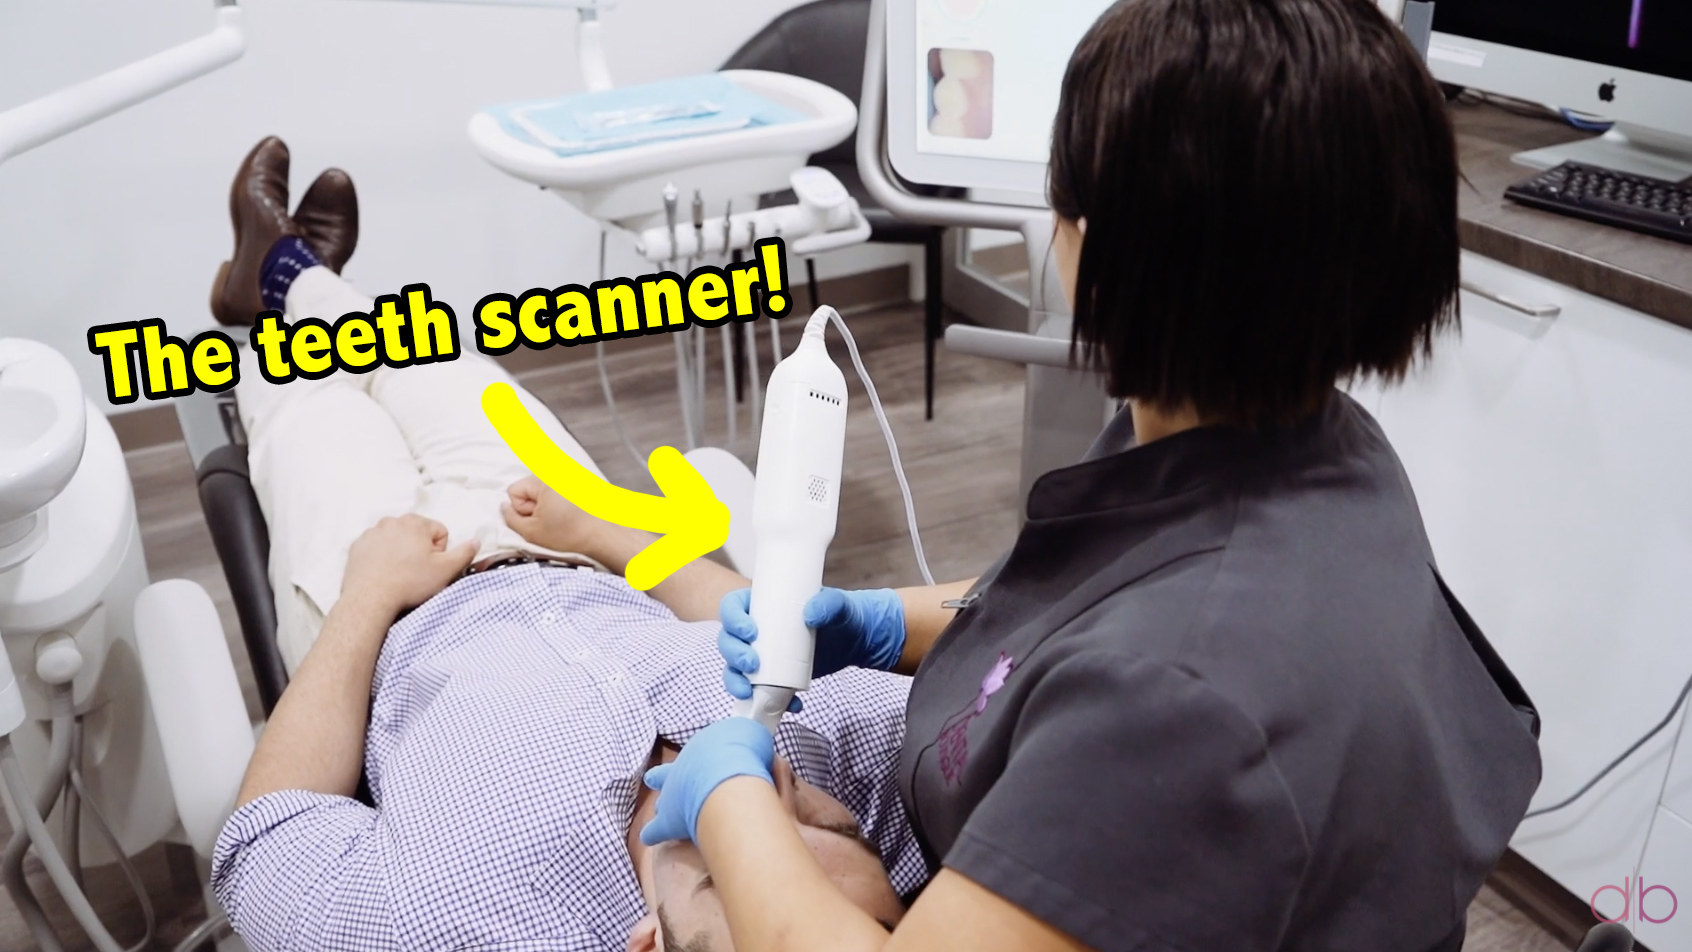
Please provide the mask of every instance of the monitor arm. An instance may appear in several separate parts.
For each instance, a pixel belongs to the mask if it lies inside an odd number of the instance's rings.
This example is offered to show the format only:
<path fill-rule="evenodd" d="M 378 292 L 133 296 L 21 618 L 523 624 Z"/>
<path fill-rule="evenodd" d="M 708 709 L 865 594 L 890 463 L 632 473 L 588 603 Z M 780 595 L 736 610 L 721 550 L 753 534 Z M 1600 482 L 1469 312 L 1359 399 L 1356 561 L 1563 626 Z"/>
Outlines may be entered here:
<path fill-rule="evenodd" d="M 1069 309 L 1049 256 L 1054 227 L 1048 209 L 993 202 L 923 196 L 908 191 L 892 171 L 886 152 L 886 0 L 872 0 L 856 144 L 857 167 L 868 194 L 898 218 L 942 226 L 1018 231 L 1027 247 L 1030 281 L 1028 333 L 1005 332 L 959 324 L 948 326 L 944 339 L 948 350 L 1028 364 L 1024 401 L 1024 433 L 1021 484 L 1025 492 L 1044 471 L 1076 461 L 1089 446 L 1112 409 L 1098 376 L 1068 366 L 1070 327 Z"/>
<path fill-rule="evenodd" d="M 1426 61 L 1430 47 L 1435 4 L 1434 0 L 1406 0 L 1399 23 L 1418 54 Z"/>
<path fill-rule="evenodd" d="M 1042 209 L 1000 203 L 920 196 L 911 192 L 897 181 L 889 166 L 885 151 L 886 39 L 886 0 L 873 0 L 870 13 L 856 143 L 856 156 L 859 172 L 868 194 L 900 219 L 935 225 L 1022 231 L 1027 223 L 1037 221 L 1049 230 L 1050 214 Z"/>

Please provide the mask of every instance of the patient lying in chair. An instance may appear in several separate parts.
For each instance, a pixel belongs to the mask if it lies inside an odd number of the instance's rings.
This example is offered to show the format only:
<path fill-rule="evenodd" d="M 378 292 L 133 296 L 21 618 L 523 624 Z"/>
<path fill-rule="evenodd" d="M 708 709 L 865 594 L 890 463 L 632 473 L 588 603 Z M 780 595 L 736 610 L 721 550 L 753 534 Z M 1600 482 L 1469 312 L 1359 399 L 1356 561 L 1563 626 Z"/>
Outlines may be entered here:
<path fill-rule="evenodd" d="M 617 573 L 652 537 L 591 518 L 527 474 L 480 413 L 481 389 L 510 377 L 483 356 L 469 352 L 453 362 L 273 385 L 246 373 L 236 395 L 248 434 L 253 483 L 270 524 L 280 643 L 293 676 L 260 742 L 213 858 L 213 889 L 252 949 L 543 949 L 695 952 L 729 948 L 727 927 L 698 850 L 689 843 L 644 847 L 637 838 L 656 797 L 639 782 L 645 768 L 671 758 L 693 733 L 730 712 L 715 644 L 717 600 L 747 580 L 703 559 L 642 594 Z M 893 785 L 907 687 L 900 677 L 855 669 L 819 681 L 777 733 L 777 786 L 802 837 L 831 876 L 866 910 L 891 925 L 926 874 Z M 357 229 L 350 182 L 330 172 L 287 216 L 287 148 L 273 138 L 255 148 L 237 174 L 232 202 L 237 248 L 214 288 L 213 309 L 225 323 L 248 321 L 263 305 L 329 321 L 372 302 L 337 276 Z M 518 386 L 517 391 L 557 444 L 597 473 L 597 467 L 551 413 Z M 354 799 L 363 775 L 371 803 Z"/>

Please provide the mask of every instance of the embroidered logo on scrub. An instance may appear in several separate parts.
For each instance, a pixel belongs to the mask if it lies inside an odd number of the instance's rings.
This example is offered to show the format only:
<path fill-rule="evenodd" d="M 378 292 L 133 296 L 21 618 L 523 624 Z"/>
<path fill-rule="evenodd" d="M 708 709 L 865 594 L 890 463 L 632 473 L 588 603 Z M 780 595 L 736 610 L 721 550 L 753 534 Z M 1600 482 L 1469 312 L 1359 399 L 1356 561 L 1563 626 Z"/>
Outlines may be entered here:
<path fill-rule="evenodd" d="M 968 708 L 949 719 L 938 737 L 938 748 L 942 774 L 947 786 L 960 781 L 969 757 L 967 732 L 970 722 L 984 712 L 989 698 L 1002 689 L 1015 666 L 1015 660 L 1001 651 L 996 662 L 983 678 L 976 698 Z"/>

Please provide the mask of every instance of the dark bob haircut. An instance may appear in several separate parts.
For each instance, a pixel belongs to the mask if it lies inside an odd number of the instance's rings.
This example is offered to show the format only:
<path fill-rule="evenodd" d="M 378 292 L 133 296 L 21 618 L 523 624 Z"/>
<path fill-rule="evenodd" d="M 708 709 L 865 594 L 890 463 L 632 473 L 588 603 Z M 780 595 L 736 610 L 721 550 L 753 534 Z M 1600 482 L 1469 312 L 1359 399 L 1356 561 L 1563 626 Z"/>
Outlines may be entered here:
<path fill-rule="evenodd" d="M 1444 325 L 1457 323 L 1458 255 L 1455 142 L 1441 92 L 1409 42 L 1370 0 L 1119 0 L 1090 29 L 1068 64 L 1053 134 L 1048 198 L 1059 217 L 1086 221 L 1075 290 L 1073 334 L 1087 364 L 1108 374 L 1110 393 L 1169 409 L 1192 405 L 1203 420 L 1252 426 L 1295 419 L 1320 406 L 1336 383 L 1363 374 L 1398 380 Z"/>

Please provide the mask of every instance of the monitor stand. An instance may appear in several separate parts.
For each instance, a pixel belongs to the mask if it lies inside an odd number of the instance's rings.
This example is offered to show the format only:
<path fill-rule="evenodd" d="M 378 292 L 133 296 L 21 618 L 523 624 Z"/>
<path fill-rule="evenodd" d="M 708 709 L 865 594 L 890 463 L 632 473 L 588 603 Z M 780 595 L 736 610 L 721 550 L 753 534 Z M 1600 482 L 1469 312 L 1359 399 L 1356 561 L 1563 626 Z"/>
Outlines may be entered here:
<path fill-rule="evenodd" d="M 1692 178 L 1692 138 L 1623 123 L 1618 123 L 1601 136 L 1518 153 L 1512 156 L 1513 162 L 1538 169 L 1548 169 L 1568 160 L 1634 174 L 1673 181 Z"/>

